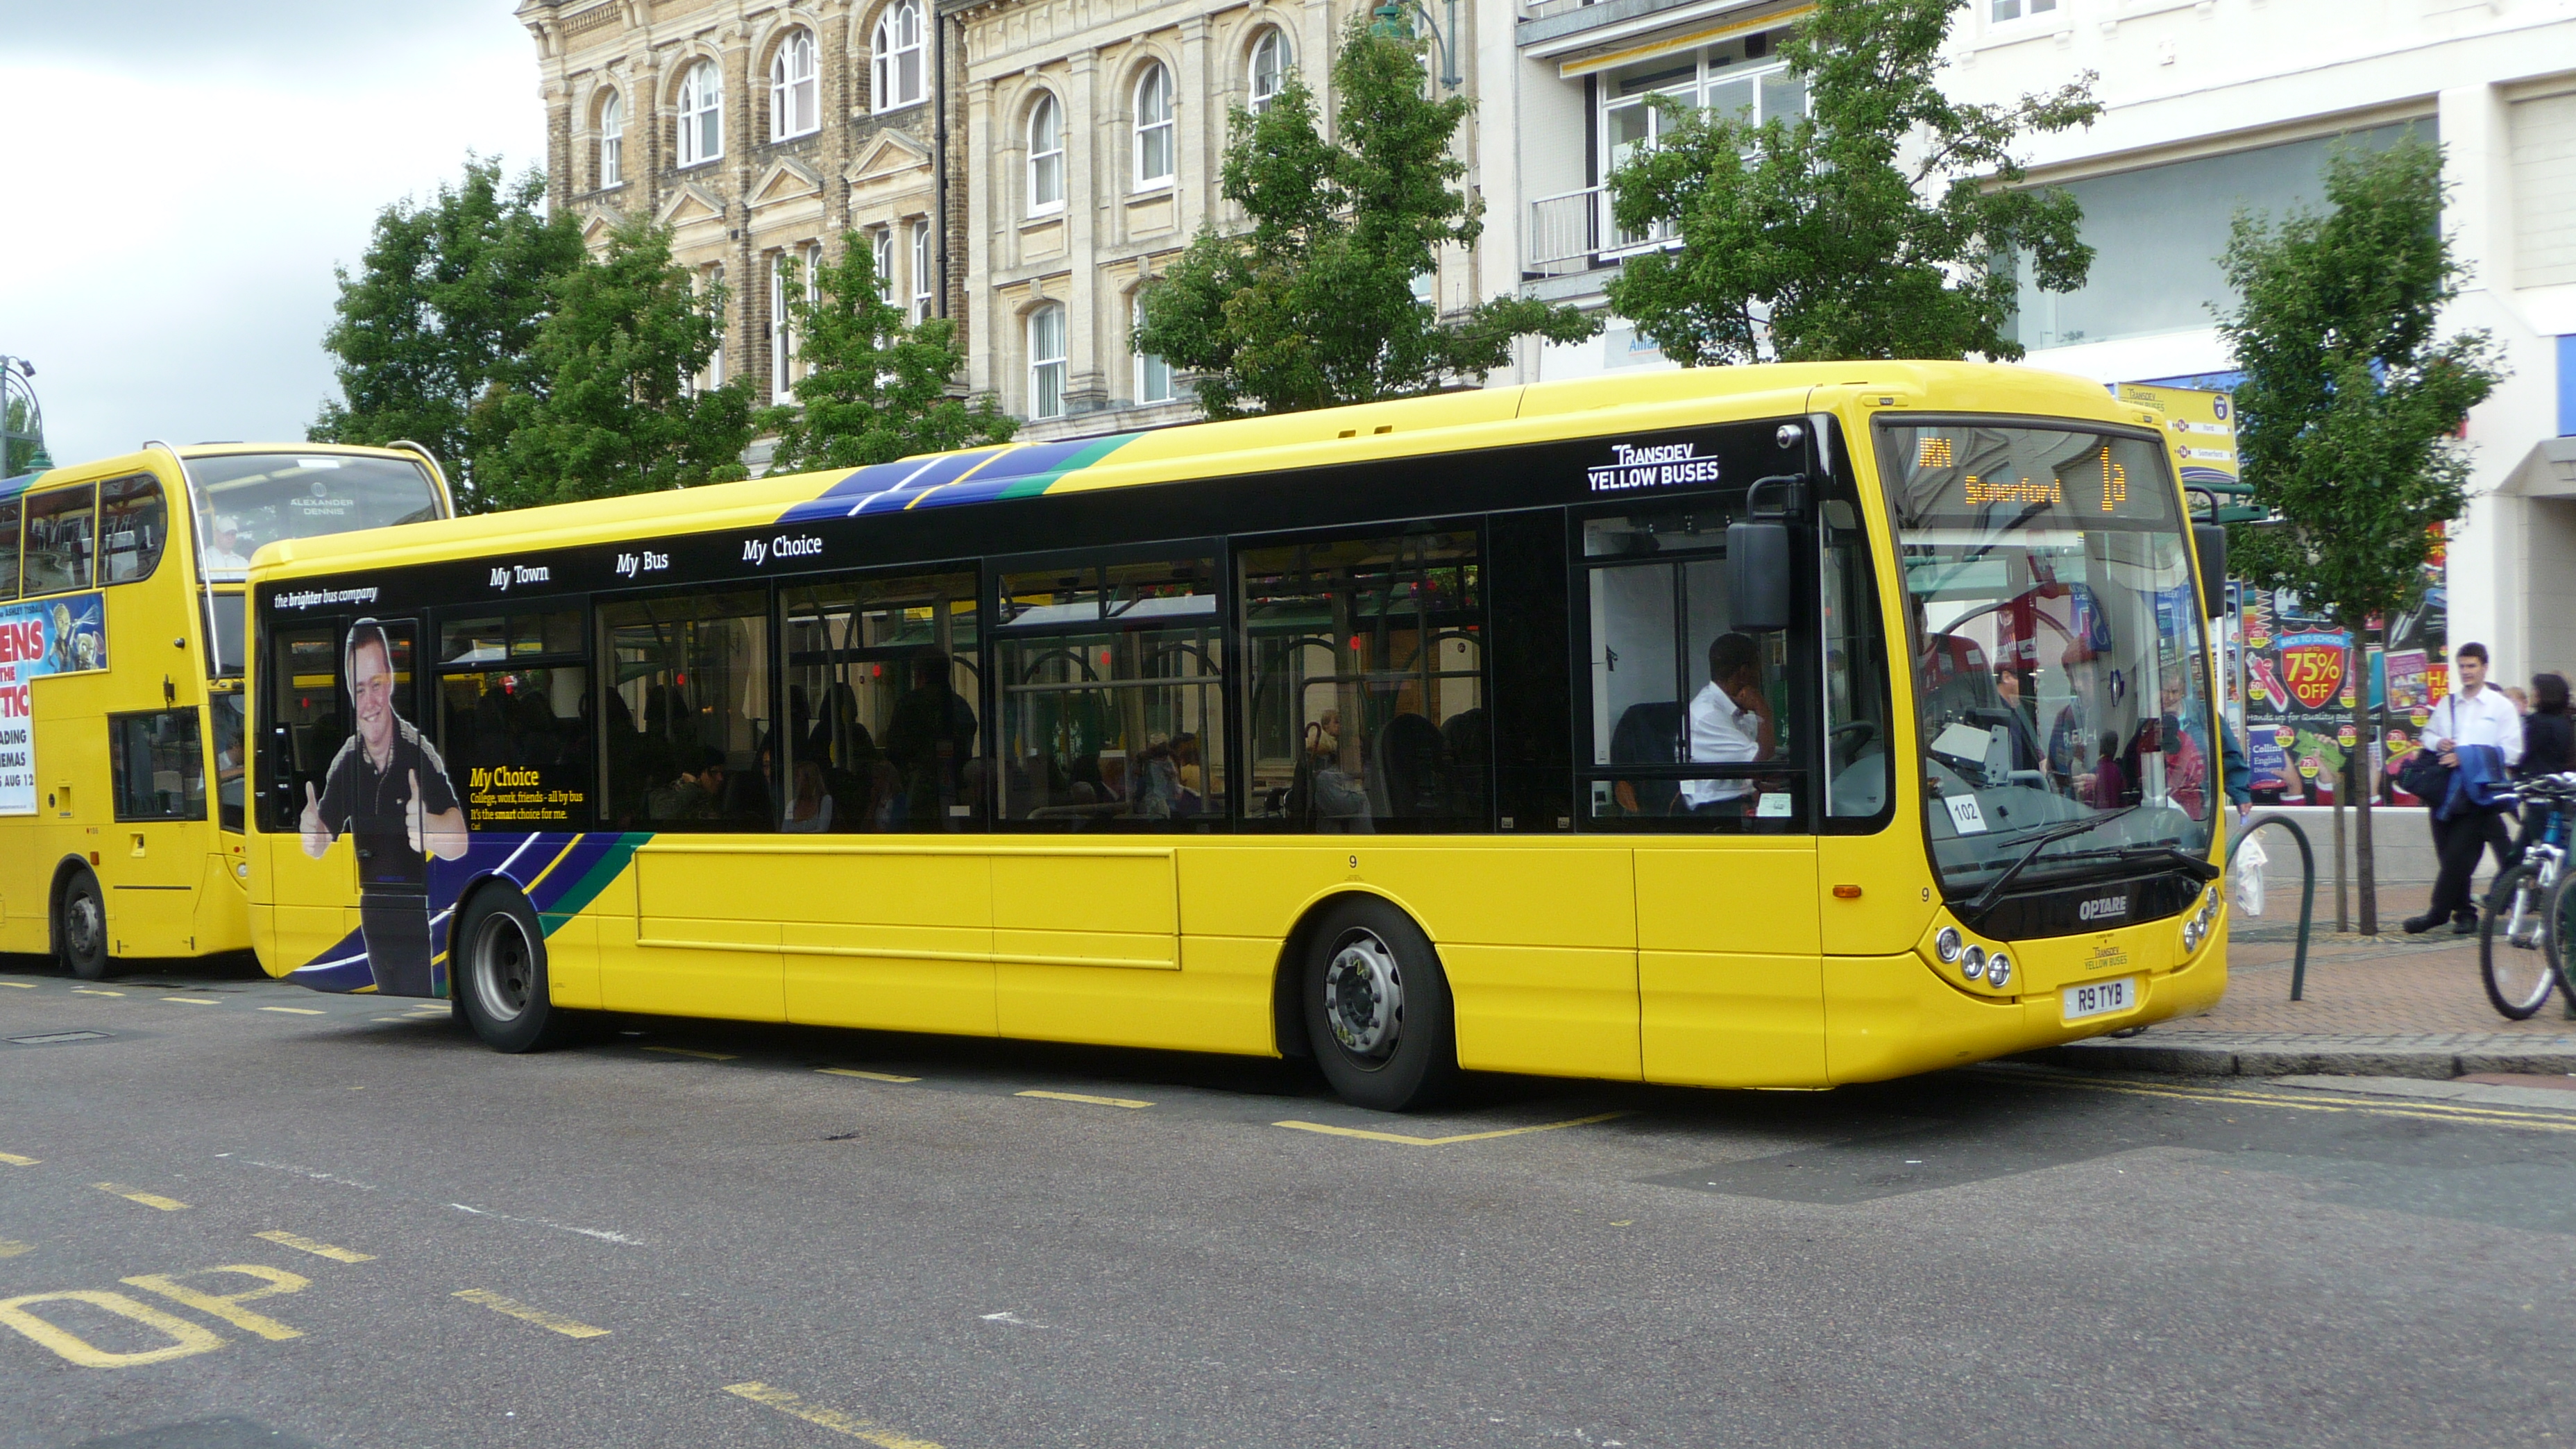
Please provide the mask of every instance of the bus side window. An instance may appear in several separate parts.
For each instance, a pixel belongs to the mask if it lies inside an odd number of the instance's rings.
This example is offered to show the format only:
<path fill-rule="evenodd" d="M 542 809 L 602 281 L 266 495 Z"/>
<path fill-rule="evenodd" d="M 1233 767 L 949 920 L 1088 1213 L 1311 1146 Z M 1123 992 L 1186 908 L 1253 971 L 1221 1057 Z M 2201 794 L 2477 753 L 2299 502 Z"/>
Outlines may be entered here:
<path fill-rule="evenodd" d="M 766 590 L 694 591 L 619 601 L 600 606 L 601 668 L 608 681 L 600 716 L 608 773 L 605 814 L 615 828 L 756 832 L 776 829 L 772 798 L 776 716 L 769 697 L 771 620 Z"/>
<path fill-rule="evenodd" d="M 1367 833 L 1382 831 L 1482 831 L 1489 828 L 1492 758 L 1486 676 L 1483 584 L 1478 534 L 1468 529 L 1324 538 L 1247 548 L 1240 552 L 1240 608 L 1250 653 L 1251 776 L 1245 804 L 1247 818 L 1296 832 Z"/>
<path fill-rule="evenodd" d="M 119 822 L 203 820 L 207 809 L 198 713 L 190 709 L 109 716 L 113 808 Z"/>
<path fill-rule="evenodd" d="M 26 498 L 24 593 L 32 595 L 88 588 L 93 581 L 94 508 L 95 484 L 31 494 Z"/>
<path fill-rule="evenodd" d="M 1879 819 L 1887 809 L 1890 790 L 1889 661 L 1872 558 L 1855 501 L 1848 497 L 1827 498 L 1822 507 L 1824 538 L 1822 578 L 1826 723 L 1825 814 L 1832 820 L 1853 821 Z"/>
<path fill-rule="evenodd" d="M 104 584 L 141 580 L 152 573 L 165 546 L 168 526 L 167 508 L 160 482 L 148 473 L 108 481 L 102 485 L 100 515 L 100 579 Z"/>
<path fill-rule="evenodd" d="M 268 637 L 269 656 L 264 663 L 271 705 L 263 714 L 269 735 L 262 748 L 260 815 L 263 830 L 281 832 L 297 829 L 307 786 L 319 793 L 332 759 L 351 734 L 340 679 L 338 626 L 308 626 L 274 631 Z"/>
<path fill-rule="evenodd" d="M 1794 656 L 1810 639 L 1804 629 L 1750 633 L 1733 629 L 1728 618 L 1726 528 L 1741 512 L 1729 499 L 1711 498 L 1584 520 L 1582 528 L 1589 619 L 1590 757 L 1584 770 L 1584 816 L 1591 828 L 1740 831 L 1776 831 L 1803 828 L 1808 787 L 1803 755 L 1808 712 Z"/>
<path fill-rule="evenodd" d="M 0 600 L 14 599 L 19 595 L 20 573 L 19 537 L 22 501 L 16 497 L 0 503 Z"/>
<path fill-rule="evenodd" d="M 239 693 L 210 695 L 209 703 L 213 735 L 217 806 L 221 829 L 238 833 L 244 829 L 244 792 L 246 779 L 245 724 L 246 697 Z"/>
<path fill-rule="evenodd" d="M 782 591 L 786 725 L 780 762 L 782 829 L 793 833 L 974 830 L 986 825 L 989 797 L 978 716 L 982 687 L 977 574 L 968 571 L 936 575 L 862 579 L 793 586 Z"/>

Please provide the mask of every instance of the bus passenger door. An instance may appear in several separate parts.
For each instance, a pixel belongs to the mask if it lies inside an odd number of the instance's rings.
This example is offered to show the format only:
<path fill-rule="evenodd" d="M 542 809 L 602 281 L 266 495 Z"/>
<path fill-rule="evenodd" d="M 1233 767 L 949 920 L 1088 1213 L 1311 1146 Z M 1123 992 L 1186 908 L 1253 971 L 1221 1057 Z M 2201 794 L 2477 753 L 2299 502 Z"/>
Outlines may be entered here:
<path fill-rule="evenodd" d="M 252 903 L 252 942 L 270 973 L 277 976 L 331 959 L 333 951 L 358 928 L 354 841 L 334 840 L 318 859 L 304 850 L 299 819 L 310 790 L 319 795 L 333 759 L 353 728 L 341 679 L 340 624 L 327 623 L 279 629 L 269 635 L 262 671 L 268 704 L 261 714 L 263 765 L 256 808 L 260 810 L 267 900 Z"/>
<path fill-rule="evenodd" d="M 145 957 L 191 954 L 196 950 L 194 927 L 196 889 L 202 879 L 207 807 L 199 712 L 193 708 L 111 714 L 106 721 L 114 827 L 105 835 L 99 877 L 109 892 L 110 949 L 120 956 Z"/>

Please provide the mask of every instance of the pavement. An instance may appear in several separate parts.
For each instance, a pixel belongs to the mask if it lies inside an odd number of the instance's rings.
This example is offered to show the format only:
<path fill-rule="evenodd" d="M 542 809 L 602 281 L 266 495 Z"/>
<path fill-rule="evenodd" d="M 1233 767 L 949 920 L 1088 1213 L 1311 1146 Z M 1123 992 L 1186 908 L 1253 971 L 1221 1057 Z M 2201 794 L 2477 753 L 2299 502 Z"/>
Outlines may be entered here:
<path fill-rule="evenodd" d="M 1828 1093 L 1715 1092 L 1481 1076 L 1441 1111 L 1401 1117 L 1351 1110 L 1281 1063 L 665 1019 L 609 1021 L 575 1047 L 513 1058 L 485 1051 L 437 1005 L 321 995 L 199 966 L 86 984 L 0 960 L 0 1449 L 411 1449 L 526 1445 L 929 1449 L 1148 1446 L 1722 1449 L 1726 1446 L 2564 1444 L 2575 1401 L 2563 1347 L 2576 1339 L 2576 1093 L 2511 1082 L 2119 1076 L 1998 1063 Z M 2317 1000 L 2353 984 L 2319 962 Z"/>
<path fill-rule="evenodd" d="M 2096 1039 L 2033 1055 L 2039 1060 L 2080 1069 L 2200 1075 L 2277 1077 L 2304 1074 L 2350 1074 L 2434 1080 L 2500 1075 L 2576 1083 L 2576 1027 L 2556 993 L 2528 1021 L 2509 1021 L 2494 1010 L 2482 988 L 2477 937 L 2447 934 L 2359 936 L 2319 928 L 2312 939 L 2302 1001 L 2288 999 L 2295 951 L 2295 906 L 2284 912 L 2278 892 L 2273 905 L 2290 920 L 2240 924 L 2230 929 L 2230 984 L 2224 999 L 2206 1015 L 2156 1025 L 2136 1037 Z M 2394 886 L 2382 890 L 2382 913 L 2391 926 L 2419 901 L 2422 887 Z"/>

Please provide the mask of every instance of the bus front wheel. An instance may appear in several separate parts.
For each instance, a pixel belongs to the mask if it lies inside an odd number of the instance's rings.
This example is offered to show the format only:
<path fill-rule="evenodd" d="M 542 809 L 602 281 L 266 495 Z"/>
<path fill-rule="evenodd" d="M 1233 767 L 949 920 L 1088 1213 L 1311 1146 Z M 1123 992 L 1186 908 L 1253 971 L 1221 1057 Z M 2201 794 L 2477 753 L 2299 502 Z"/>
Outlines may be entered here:
<path fill-rule="evenodd" d="M 543 932 L 534 912 L 516 890 L 495 887 L 482 890 L 472 900 L 459 927 L 450 990 L 477 1036 L 495 1050 L 513 1053 L 541 1050 L 559 1043 L 570 1030 L 570 1014 L 554 1007 L 550 1000 Z"/>
<path fill-rule="evenodd" d="M 85 868 L 75 870 L 64 885 L 57 902 L 53 933 L 57 958 L 66 971 L 81 979 L 95 981 L 106 978 L 109 963 L 108 942 L 103 895 L 95 876 Z"/>
<path fill-rule="evenodd" d="M 1385 1111 L 1403 1111 L 1433 1105 L 1451 1090 L 1458 1073 L 1450 996 L 1437 956 L 1426 934 L 1404 913 L 1374 898 L 1352 898 L 1330 907 L 1311 933 L 1304 983 L 1306 1023 L 1318 1066 L 1337 1095 L 1356 1106 Z"/>

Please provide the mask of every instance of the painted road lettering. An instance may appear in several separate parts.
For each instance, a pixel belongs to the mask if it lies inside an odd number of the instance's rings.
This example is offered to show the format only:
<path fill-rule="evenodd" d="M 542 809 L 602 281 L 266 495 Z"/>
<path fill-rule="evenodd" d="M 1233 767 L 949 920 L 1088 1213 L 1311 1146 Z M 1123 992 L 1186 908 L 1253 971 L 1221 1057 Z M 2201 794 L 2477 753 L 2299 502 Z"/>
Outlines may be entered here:
<path fill-rule="evenodd" d="M 19 1296 L 0 1301 L 0 1323 L 77 1366 L 96 1368 L 136 1367 L 201 1354 L 222 1347 L 225 1341 L 208 1329 L 116 1292 L 100 1290 L 68 1290 Z M 126 1352 L 107 1350 L 32 1311 L 37 1305 L 79 1303 L 129 1320 L 170 1341 L 159 1348 Z"/>
<path fill-rule="evenodd" d="M 240 1306 L 246 1302 L 298 1292 L 309 1285 L 309 1279 L 284 1270 L 258 1265 L 238 1264 L 214 1267 L 183 1275 L 138 1275 L 121 1280 L 124 1284 L 149 1291 L 272 1341 L 283 1341 L 303 1337 L 301 1330 Z M 218 1274 L 244 1276 L 260 1280 L 264 1286 L 233 1294 L 208 1294 L 178 1281 L 182 1278 L 203 1278 Z"/>

